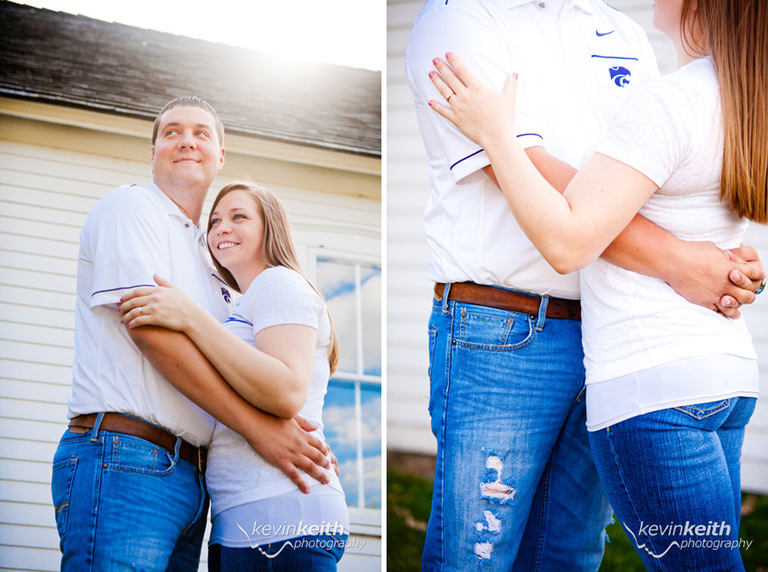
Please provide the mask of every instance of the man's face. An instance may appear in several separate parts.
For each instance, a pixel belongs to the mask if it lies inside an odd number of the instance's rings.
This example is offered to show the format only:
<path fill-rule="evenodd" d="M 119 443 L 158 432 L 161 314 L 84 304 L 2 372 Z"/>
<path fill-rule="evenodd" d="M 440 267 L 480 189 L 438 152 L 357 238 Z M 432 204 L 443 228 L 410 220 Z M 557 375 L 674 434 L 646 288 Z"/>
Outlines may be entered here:
<path fill-rule="evenodd" d="M 214 118 L 209 112 L 201 108 L 192 106 L 179 106 L 166 111 L 161 118 L 157 136 L 152 149 L 153 180 L 157 186 L 166 191 L 178 188 L 198 188 L 207 192 L 208 188 L 224 164 L 224 151 L 217 137 Z"/>

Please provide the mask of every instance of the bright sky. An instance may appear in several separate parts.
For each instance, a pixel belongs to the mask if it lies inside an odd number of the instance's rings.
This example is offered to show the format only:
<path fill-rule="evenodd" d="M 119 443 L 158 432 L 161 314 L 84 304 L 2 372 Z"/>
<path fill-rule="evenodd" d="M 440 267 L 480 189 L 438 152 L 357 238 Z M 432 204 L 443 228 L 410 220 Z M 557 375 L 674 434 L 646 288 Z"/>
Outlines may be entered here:
<path fill-rule="evenodd" d="M 384 0 L 237 0 L 121 0 L 13 0 L 17 3 L 88 16 L 93 18 L 269 52 L 296 59 L 328 62 L 358 68 L 382 70 L 385 58 L 386 34 L 386 5 Z"/>

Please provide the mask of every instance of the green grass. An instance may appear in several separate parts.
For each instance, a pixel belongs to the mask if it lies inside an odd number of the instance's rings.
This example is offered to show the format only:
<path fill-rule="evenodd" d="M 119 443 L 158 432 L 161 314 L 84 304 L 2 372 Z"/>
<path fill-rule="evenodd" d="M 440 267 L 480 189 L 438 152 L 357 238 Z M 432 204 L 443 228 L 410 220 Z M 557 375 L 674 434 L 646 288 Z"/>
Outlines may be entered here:
<path fill-rule="evenodd" d="M 421 568 L 421 556 L 426 534 L 426 524 L 429 516 L 433 481 L 407 473 L 391 469 L 387 473 L 387 558 L 388 570 L 400 572 L 419 572 Z"/>
<path fill-rule="evenodd" d="M 759 496 L 755 495 L 743 495 L 742 500 L 742 514 L 739 534 L 740 538 L 752 543 L 747 550 L 741 550 L 745 568 L 749 572 L 768 572 L 768 495 Z"/>
<path fill-rule="evenodd" d="M 388 481 L 387 502 L 387 558 L 389 570 L 400 572 L 419 572 L 422 548 L 424 544 L 426 525 L 429 516 L 432 488 L 432 481 L 398 468 L 390 468 L 387 472 Z M 744 495 L 740 533 L 741 538 L 752 543 L 748 549 L 741 552 L 747 572 L 768 572 L 768 496 Z M 600 572 L 641 572 L 645 570 L 630 541 L 617 521 L 607 528 L 609 538 Z"/>
<path fill-rule="evenodd" d="M 605 546 L 605 551 L 599 572 L 644 572 L 645 568 L 640 558 L 635 551 L 630 540 L 618 521 L 616 521 L 607 527 L 606 531 L 609 541 Z"/>

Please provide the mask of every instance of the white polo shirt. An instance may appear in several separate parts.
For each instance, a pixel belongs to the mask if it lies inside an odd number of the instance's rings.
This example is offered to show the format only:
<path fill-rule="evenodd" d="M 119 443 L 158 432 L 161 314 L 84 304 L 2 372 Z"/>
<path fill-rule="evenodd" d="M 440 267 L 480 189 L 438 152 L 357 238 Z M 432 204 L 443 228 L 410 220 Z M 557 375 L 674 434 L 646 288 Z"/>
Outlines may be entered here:
<path fill-rule="evenodd" d="M 406 52 L 406 74 L 415 103 L 421 132 L 428 154 L 431 189 L 424 216 L 424 226 L 430 254 L 428 278 L 440 282 L 470 281 L 573 299 L 579 298 L 578 274 L 557 275 L 519 228 L 501 192 L 481 170 L 490 163 L 483 151 L 427 105 L 429 99 L 442 100 L 428 76 L 434 56 L 444 57 L 447 51 L 455 52 L 482 81 L 500 90 L 509 73 L 519 73 L 515 128 L 523 147 L 543 146 L 553 155 L 579 169 L 628 92 L 644 78 L 658 76 L 655 59 L 644 31 L 626 16 L 598 0 L 429 0 L 418 16 Z"/>
<path fill-rule="evenodd" d="M 134 185 L 118 187 L 100 200 L 88 215 L 81 232 L 78 263 L 73 384 L 69 402 L 69 416 L 105 411 L 124 413 L 140 417 L 163 427 L 195 445 L 207 444 L 211 438 L 215 420 L 182 395 L 153 368 L 129 337 L 117 311 L 119 300 L 125 291 L 137 286 L 155 285 L 153 278 L 155 273 L 167 278 L 222 322 L 227 318 L 232 299 L 231 289 L 217 276 L 206 247 L 204 231 L 198 227 L 153 183 L 144 188 Z"/>

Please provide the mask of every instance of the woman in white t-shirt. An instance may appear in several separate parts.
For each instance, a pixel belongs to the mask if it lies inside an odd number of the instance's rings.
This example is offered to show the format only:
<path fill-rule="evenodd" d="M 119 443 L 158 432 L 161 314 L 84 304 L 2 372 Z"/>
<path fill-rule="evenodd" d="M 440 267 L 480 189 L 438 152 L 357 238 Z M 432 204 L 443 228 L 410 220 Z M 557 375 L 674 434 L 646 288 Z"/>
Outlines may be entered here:
<path fill-rule="evenodd" d="M 451 108 L 430 101 L 432 107 L 485 149 L 509 205 L 526 234 L 555 269 L 562 273 L 581 269 L 583 332 L 587 381 L 587 407 L 591 446 L 608 498 L 646 566 L 653 570 L 744 570 L 739 553 L 740 455 L 745 427 L 752 414 L 758 394 L 757 357 L 745 324 L 687 302 L 665 283 L 628 271 L 598 258 L 637 212 L 684 240 L 713 242 L 725 250 L 739 246 L 749 219 L 768 223 L 768 3 L 756 0 L 656 0 L 653 24 L 673 40 L 681 69 L 665 77 L 640 83 L 631 93 L 593 154 L 562 194 L 549 185 L 533 166 L 516 140 L 513 124 L 516 74 L 511 75 L 503 92 L 495 92 L 480 84 L 455 55 L 435 62 L 439 74 L 429 74 Z"/>
<path fill-rule="evenodd" d="M 329 378 L 337 362 L 337 340 L 324 301 L 301 272 L 291 239 L 285 210 L 273 192 L 248 182 L 235 182 L 224 187 L 214 201 L 208 225 L 207 242 L 217 267 L 229 286 L 244 294 L 236 302 L 228 320 L 222 325 L 178 289 L 157 277 L 160 288 L 140 288 L 123 298 L 122 311 L 128 328 L 146 325 L 161 326 L 186 333 L 236 392 L 259 409 L 286 419 L 300 415 L 318 427 L 317 434 L 323 440 L 322 408 Z M 212 500 L 212 528 L 208 560 L 212 570 L 335 570 L 348 536 L 348 509 L 337 474 L 328 470 L 330 482 L 324 485 L 307 474 L 303 478 L 310 483 L 310 492 L 304 495 L 284 473 L 261 458 L 241 436 L 217 421 L 209 451 L 205 482 Z"/>

